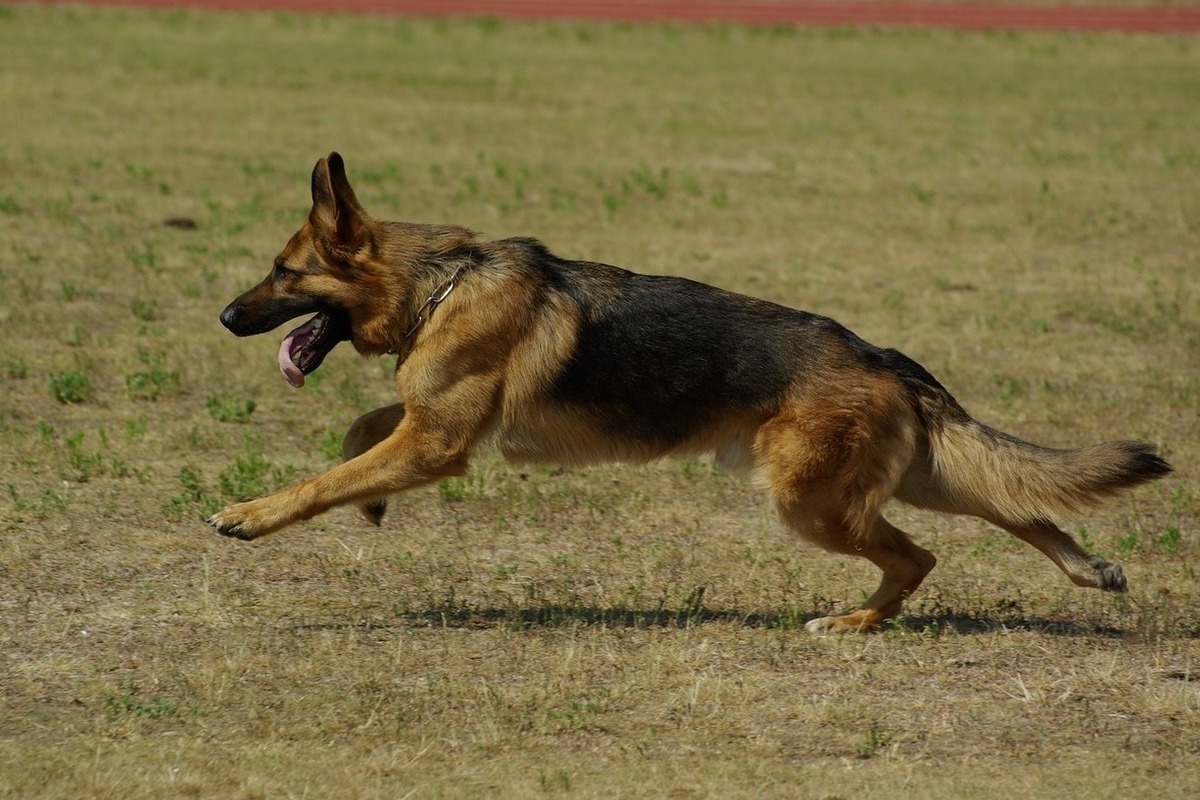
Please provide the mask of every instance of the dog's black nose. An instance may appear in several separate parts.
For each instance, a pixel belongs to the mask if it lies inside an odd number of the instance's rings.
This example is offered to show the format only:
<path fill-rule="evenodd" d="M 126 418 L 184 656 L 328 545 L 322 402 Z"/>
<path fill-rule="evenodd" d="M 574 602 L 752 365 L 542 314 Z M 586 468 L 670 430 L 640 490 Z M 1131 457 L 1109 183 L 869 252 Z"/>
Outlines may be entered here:
<path fill-rule="evenodd" d="M 222 312 L 220 316 L 220 320 L 227 329 L 233 331 L 238 314 L 238 307 L 236 303 L 230 303 Z"/>

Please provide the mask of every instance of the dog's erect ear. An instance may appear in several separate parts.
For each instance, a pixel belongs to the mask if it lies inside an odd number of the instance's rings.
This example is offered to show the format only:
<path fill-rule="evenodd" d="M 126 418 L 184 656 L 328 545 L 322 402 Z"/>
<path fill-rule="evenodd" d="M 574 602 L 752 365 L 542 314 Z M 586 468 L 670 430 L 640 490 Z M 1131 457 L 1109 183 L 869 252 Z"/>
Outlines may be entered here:
<path fill-rule="evenodd" d="M 312 198 L 313 206 L 310 216 L 310 222 L 317 231 L 333 247 L 353 253 L 366 244 L 367 230 L 367 215 L 358 201 L 346 175 L 343 161 L 339 153 L 333 152 L 327 158 L 318 160 L 312 174 Z"/>

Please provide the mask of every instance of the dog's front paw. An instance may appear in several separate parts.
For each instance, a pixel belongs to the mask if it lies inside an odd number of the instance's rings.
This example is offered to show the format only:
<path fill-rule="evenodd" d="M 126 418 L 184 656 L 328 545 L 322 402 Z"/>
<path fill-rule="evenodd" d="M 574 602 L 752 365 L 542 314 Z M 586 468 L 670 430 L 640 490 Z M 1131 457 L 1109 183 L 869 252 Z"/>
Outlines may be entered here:
<path fill-rule="evenodd" d="M 267 500 L 256 500 L 242 503 L 231 506 L 211 516 L 206 522 L 213 527 L 222 535 L 246 541 L 255 539 L 277 530 L 282 524 L 272 524 L 269 504 Z"/>

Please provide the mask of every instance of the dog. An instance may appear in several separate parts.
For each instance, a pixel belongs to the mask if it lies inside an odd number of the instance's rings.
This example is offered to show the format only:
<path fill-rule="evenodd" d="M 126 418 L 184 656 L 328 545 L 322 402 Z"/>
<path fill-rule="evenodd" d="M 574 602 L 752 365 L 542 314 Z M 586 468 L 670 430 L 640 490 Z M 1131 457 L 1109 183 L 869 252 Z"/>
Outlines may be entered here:
<path fill-rule="evenodd" d="M 879 588 L 855 611 L 808 621 L 810 632 L 867 631 L 894 617 L 935 565 L 936 557 L 886 520 L 880 510 L 889 497 L 922 509 L 981 517 L 1039 549 L 1076 584 L 1117 593 L 1127 590 L 1122 567 L 1089 554 L 1051 519 L 1093 506 L 1108 496 L 1168 474 L 1172 468 L 1144 442 L 1114 441 L 1067 451 L 1036 446 L 975 421 L 926 369 L 896 350 L 875 347 L 831 319 L 680 278 L 638 274 L 607 264 L 561 259 L 532 237 L 485 241 L 463 227 L 382 221 L 369 216 L 355 196 L 340 155 L 332 153 L 313 168 L 311 213 L 274 261 L 270 275 L 230 303 L 219 318 L 238 337 L 265 333 L 300 315 L 314 315 L 285 336 L 278 353 L 286 382 L 298 388 L 334 347 L 346 340 L 364 357 L 394 354 L 399 402 L 367 413 L 352 424 L 344 440 L 344 463 L 274 495 L 230 506 L 207 520 L 223 535 L 250 541 L 343 504 L 355 504 L 370 523 L 380 524 L 389 494 L 465 473 L 474 450 L 491 444 L 511 461 L 577 465 L 711 454 L 722 468 L 752 470 L 763 480 L 783 521 L 803 538 L 834 553 L 865 557 L 883 572 Z"/>

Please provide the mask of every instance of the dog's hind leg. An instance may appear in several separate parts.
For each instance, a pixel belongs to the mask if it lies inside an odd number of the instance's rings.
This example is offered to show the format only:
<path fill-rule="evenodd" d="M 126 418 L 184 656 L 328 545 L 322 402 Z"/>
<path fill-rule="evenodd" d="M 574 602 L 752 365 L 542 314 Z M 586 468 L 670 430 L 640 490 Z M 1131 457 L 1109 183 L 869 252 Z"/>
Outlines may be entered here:
<path fill-rule="evenodd" d="M 806 520 L 794 514 L 789 517 L 793 528 L 825 549 L 841 554 L 862 556 L 874 563 L 883 573 L 879 586 L 860 608 L 848 614 L 817 618 L 808 622 L 805 627 L 809 632 L 852 632 L 869 630 L 896 616 L 900 611 L 903 601 L 914 593 L 936 564 L 935 555 L 912 542 L 908 535 L 893 526 L 881 516 L 877 517 L 865 542 L 857 544 L 842 523 L 830 524 L 811 519 Z"/>
<path fill-rule="evenodd" d="M 845 495 L 845 485 L 840 481 L 835 480 L 808 485 L 802 493 L 796 492 L 784 497 L 776 496 L 777 507 L 783 520 L 804 539 L 828 551 L 843 555 L 865 557 L 883 572 L 878 588 L 858 609 L 848 614 L 816 618 L 806 624 L 806 631 L 818 633 L 867 632 L 900 613 L 903 601 L 913 594 L 936 564 L 935 555 L 914 543 L 907 534 L 890 524 L 878 511 L 878 505 L 869 498 L 856 498 L 859 502 L 866 500 L 871 510 L 849 513 Z"/>
<path fill-rule="evenodd" d="M 1020 520 L 1005 514 L 986 498 L 964 497 L 949 490 L 933 474 L 927 458 L 918 458 L 897 489 L 896 498 L 917 507 L 953 514 L 974 516 L 985 519 L 1031 545 L 1048 557 L 1075 585 L 1119 593 L 1127 591 L 1127 582 L 1121 566 L 1089 553 L 1069 534 L 1047 519 Z"/>
<path fill-rule="evenodd" d="M 764 425 L 755 445 L 780 516 L 805 539 L 835 553 L 865 557 L 884 572 L 878 588 L 857 611 L 844 615 L 814 619 L 805 626 L 811 632 L 866 631 L 893 617 L 936 564 L 936 558 L 883 518 L 879 511 L 910 467 L 915 450 L 916 421 L 897 384 L 884 380 L 862 381 L 855 387 L 787 411 Z"/>
<path fill-rule="evenodd" d="M 392 434 L 406 413 L 403 403 L 397 403 L 368 412 L 356 419 L 347 432 L 343 441 L 343 461 L 348 461 L 366 452 Z M 369 523 L 379 526 L 387 507 L 387 497 L 381 497 L 358 502 L 354 504 Z"/>
<path fill-rule="evenodd" d="M 992 521 L 1007 531 L 1033 546 L 1052 560 L 1076 585 L 1111 592 L 1122 593 L 1127 591 L 1127 583 L 1122 566 L 1088 553 L 1068 534 L 1049 521 L 1044 521 L 1028 524 L 1021 524 L 997 519 Z"/>

